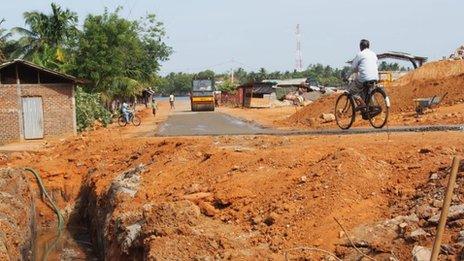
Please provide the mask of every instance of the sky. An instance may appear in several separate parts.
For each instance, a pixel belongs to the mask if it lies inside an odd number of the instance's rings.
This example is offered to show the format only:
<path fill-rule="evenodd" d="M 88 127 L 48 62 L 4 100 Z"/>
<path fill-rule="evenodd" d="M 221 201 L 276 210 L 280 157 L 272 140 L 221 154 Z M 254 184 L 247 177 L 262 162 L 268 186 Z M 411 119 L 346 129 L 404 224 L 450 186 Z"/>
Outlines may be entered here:
<path fill-rule="evenodd" d="M 56 0 L 55 2 L 78 13 L 81 25 L 89 13 L 102 13 L 105 7 L 112 11 L 118 6 L 123 6 L 122 17 L 136 19 L 149 13 L 155 13 L 160 21 L 164 23 L 167 34 L 166 42 L 173 48 L 174 52 L 169 61 L 164 62 L 161 73 L 178 72 L 196 72 L 207 69 L 211 69 L 217 72 L 224 72 L 241 67 L 247 70 L 257 70 L 262 67 L 270 71 L 281 70 L 293 70 L 295 66 L 296 50 L 296 25 L 301 24 L 301 47 L 304 66 L 317 63 L 337 67 L 341 67 L 357 53 L 360 38 L 370 39 L 372 48 L 375 52 L 394 51 L 401 51 L 428 57 L 430 61 L 452 54 L 456 48 L 464 43 L 464 35 L 460 18 L 464 9 L 464 1 L 460 0 L 267 0 L 82 0 Z M 0 10 L 0 17 L 6 18 L 5 27 L 24 26 L 22 12 L 36 10 L 49 13 L 51 0 L 29 0 L 9 1 L 3 0 Z"/>

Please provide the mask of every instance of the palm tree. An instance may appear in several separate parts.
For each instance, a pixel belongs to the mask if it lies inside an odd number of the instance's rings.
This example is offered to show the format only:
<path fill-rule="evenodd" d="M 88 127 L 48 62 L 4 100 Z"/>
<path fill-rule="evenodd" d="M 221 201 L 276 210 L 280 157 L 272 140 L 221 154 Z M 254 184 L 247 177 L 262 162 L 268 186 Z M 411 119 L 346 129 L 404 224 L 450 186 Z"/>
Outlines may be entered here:
<path fill-rule="evenodd" d="M 22 58 L 30 59 L 34 53 L 41 52 L 48 46 L 57 50 L 73 37 L 77 34 L 77 14 L 67 9 L 63 11 L 60 6 L 53 3 L 51 5 L 52 13 L 48 15 L 37 11 L 29 12 L 25 12 L 23 15 L 28 28 L 16 27 L 11 31 L 22 36 L 18 41 L 20 47 L 14 54 L 14 56 Z"/>
<path fill-rule="evenodd" d="M 11 35 L 11 33 L 7 33 L 6 30 L 0 27 L 0 63 L 1 63 L 5 62 L 7 58 L 6 56 L 5 47 L 6 49 L 7 40 Z M 2 19 L 0 21 L 0 26 L 6 20 Z"/>

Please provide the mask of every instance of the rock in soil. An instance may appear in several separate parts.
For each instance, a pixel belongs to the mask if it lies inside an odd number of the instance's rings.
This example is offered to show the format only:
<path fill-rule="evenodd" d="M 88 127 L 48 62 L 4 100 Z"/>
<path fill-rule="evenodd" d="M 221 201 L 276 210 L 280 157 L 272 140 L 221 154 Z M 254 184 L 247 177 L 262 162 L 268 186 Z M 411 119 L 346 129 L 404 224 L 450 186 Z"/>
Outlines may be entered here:
<path fill-rule="evenodd" d="M 452 206 L 449 208 L 448 221 L 452 221 L 464 218 L 464 204 L 460 205 L 456 205 Z M 441 212 L 431 217 L 428 221 L 432 224 L 437 224 L 440 218 Z"/>
<path fill-rule="evenodd" d="M 321 119 L 322 118 L 324 123 L 327 123 L 335 121 L 335 119 L 336 119 L 334 114 L 328 113 L 324 113 L 321 115 Z"/>
<path fill-rule="evenodd" d="M 219 213 L 219 210 L 214 207 L 211 203 L 202 201 L 197 205 L 199 206 L 202 213 L 207 216 L 212 217 L 213 217 Z"/>
<path fill-rule="evenodd" d="M 428 248 L 415 245 L 412 251 L 413 259 L 415 261 L 430 261 L 431 255 L 431 250 Z"/>
<path fill-rule="evenodd" d="M 407 240 L 415 242 L 425 239 L 428 235 L 428 233 L 424 230 L 421 228 L 419 228 L 414 230 L 407 236 Z"/>
<path fill-rule="evenodd" d="M 457 243 L 464 245 L 464 230 L 460 231 L 458 236 Z"/>

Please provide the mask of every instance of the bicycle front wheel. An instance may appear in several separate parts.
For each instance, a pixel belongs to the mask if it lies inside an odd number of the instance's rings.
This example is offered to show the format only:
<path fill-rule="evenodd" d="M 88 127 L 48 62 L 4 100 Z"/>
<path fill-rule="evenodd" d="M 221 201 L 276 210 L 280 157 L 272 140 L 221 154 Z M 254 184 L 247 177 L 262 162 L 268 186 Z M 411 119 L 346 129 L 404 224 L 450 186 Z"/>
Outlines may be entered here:
<path fill-rule="evenodd" d="M 139 126 L 141 124 L 141 120 L 138 116 L 134 115 L 132 118 L 132 124 L 135 126 Z"/>
<path fill-rule="evenodd" d="M 126 126 L 127 122 L 125 120 L 124 116 L 120 116 L 118 119 L 118 125 L 122 127 Z"/>
<path fill-rule="evenodd" d="M 346 130 L 350 128 L 354 122 L 355 120 L 355 107 L 353 98 L 347 93 L 343 93 L 345 94 L 340 95 L 337 99 L 335 107 L 335 116 L 337 124 L 341 129 Z"/>
<path fill-rule="evenodd" d="M 374 89 L 368 101 L 368 111 L 369 121 L 371 125 L 375 128 L 383 128 L 388 121 L 390 104 L 389 99 L 385 92 L 381 89 Z"/>

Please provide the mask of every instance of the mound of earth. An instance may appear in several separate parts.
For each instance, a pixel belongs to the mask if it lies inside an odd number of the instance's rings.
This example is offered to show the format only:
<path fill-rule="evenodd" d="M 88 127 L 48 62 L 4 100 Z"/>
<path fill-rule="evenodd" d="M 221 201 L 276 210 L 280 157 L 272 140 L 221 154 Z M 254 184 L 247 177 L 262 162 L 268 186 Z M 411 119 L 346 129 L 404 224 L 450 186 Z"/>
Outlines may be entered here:
<path fill-rule="evenodd" d="M 443 103 L 445 105 L 452 105 L 458 103 L 464 102 L 464 60 L 445 60 L 428 63 L 421 67 L 409 73 L 386 87 L 388 93 L 391 98 L 392 107 L 390 111 L 394 114 L 405 112 L 412 112 L 415 108 L 414 99 L 437 96 L 441 96 L 448 93 Z M 315 102 L 305 107 L 288 118 L 285 122 L 288 125 L 303 125 L 312 127 L 316 127 L 325 121 L 321 116 L 323 113 L 333 113 L 336 99 L 338 95 L 334 95 L 323 97 Z"/>
<path fill-rule="evenodd" d="M 460 60 L 447 60 L 443 61 L 439 61 L 426 64 L 422 67 L 404 76 L 395 82 L 388 88 L 388 92 L 392 99 L 392 112 L 401 112 L 414 110 L 414 106 L 413 99 L 425 97 L 441 96 L 447 93 L 444 103 L 450 105 L 464 101 L 464 61 Z"/>

